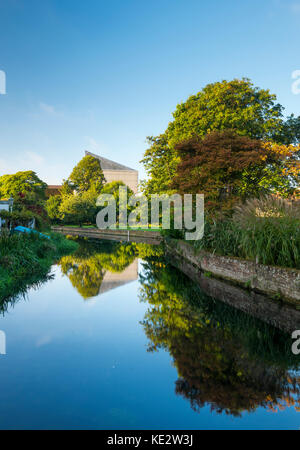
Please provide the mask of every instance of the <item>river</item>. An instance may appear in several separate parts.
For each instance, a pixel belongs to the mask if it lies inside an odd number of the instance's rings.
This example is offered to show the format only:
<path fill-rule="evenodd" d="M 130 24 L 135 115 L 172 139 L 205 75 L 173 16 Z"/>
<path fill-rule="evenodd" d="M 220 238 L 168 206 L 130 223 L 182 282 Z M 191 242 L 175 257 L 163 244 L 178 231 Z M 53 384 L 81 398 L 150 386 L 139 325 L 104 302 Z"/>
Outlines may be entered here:
<path fill-rule="evenodd" d="M 84 243 L 76 253 L 65 257 L 52 267 L 50 279 L 6 304 L 0 319 L 0 329 L 6 334 L 6 355 L 0 355 L 0 429 L 275 429 L 300 429 L 300 356 L 292 355 L 289 335 L 207 295 L 198 285 L 164 261 L 160 248 L 139 244 Z"/>

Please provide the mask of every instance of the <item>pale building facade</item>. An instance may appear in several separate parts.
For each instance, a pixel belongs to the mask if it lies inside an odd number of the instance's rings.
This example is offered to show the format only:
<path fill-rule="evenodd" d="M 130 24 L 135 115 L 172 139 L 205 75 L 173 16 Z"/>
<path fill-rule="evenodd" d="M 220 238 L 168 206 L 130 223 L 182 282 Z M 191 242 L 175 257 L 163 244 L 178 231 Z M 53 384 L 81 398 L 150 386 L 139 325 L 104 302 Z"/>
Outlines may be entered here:
<path fill-rule="evenodd" d="M 85 151 L 85 155 L 93 156 L 95 158 L 99 160 L 103 173 L 107 183 L 115 181 L 121 181 L 125 184 L 136 194 L 138 190 L 138 171 L 130 168 L 123 165 L 100 156 L 87 151 Z"/>

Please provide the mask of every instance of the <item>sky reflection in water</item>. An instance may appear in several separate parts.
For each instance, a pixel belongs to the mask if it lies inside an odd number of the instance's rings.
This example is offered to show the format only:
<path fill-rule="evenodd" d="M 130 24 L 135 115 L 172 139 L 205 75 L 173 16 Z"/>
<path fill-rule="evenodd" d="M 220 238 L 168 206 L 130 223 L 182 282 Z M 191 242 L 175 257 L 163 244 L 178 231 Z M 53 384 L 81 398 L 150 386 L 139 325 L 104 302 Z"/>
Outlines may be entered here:
<path fill-rule="evenodd" d="M 300 397 L 296 369 L 300 358 L 291 356 L 287 336 L 218 302 L 214 302 L 183 276 L 151 254 L 150 247 L 116 244 L 112 246 L 86 246 L 74 255 L 65 257 L 52 269 L 56 277 L 36 290 L 30 290 L 26 300 L 21 299 L 0 318 L 0 327 L 7 335 L 7 354 L 0 357 L 0 429 L 52 428 L 59 429 L 203 429 L 226 428 L 278 428 L 299 429 L 300 423 L 297 402 Z M 143 261 L 138 264 L 137 254 Z"/>

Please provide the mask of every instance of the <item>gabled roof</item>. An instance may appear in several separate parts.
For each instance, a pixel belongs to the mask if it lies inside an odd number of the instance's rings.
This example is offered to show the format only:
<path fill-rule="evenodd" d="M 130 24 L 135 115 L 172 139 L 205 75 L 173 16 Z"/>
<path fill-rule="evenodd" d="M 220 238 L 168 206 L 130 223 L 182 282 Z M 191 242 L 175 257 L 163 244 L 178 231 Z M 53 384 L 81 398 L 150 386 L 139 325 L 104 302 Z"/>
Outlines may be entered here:
<path fill-rule="evenodd" d="M 88 156 L 86 155 L 92 156 L 100 161 L 100 163 L 102 170 L 121 171 L 128 171 L 137 172 L 137 170 L 127 167 L 123 165 L 100 156 L 87 151 L 85 151 L 85 155 Z"/>

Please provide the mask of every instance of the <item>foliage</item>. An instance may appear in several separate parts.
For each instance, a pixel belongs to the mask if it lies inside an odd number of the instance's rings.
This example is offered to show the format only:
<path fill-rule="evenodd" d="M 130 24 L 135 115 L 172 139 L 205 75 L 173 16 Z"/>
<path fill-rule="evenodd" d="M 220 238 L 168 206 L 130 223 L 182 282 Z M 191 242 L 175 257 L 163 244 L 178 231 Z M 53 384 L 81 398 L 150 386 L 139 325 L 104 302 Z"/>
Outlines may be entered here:
<path fill-rule="evenodd" d="M 147 174 L 149 178 L 148 180 L 141 183 L 141 189 L 145 195 L 149 196 L 152 194 L 164 192 L 167 193 L 172 191 L 170 184 L 176 172 L 177 165 L 180 160 L 177 154 L 168 144 L 167 131 L 166 133 L 157 137 L 148 137 L 147 140 L 149 147 L 146 151 L 141 162 L 143 163 Z"/>
<path fill-rule="evenodd" d="M 254 86 L 249 79 L 245 78 L 241 80 L 237 79 L 230 81 L 223 80 L 222 82 L 211 83 L 204 87 L 202 91 L 188 98 L 187 101 L 178 105 L 173 115 L 175 120 L 170 125 L 170 131 L 169 144 L 172 148 L 179 142 L 196 136 L 203 136 L 215 130 L 235 129 L 239 134 L 256 139 L 266 139 L 272 137 L 282 123 L 282 116 L 283 108 L 280 104 L 276 103 L 276 96 L 265 90 Z"/>
<path fill-rule="evenodd" d="M 69 180 L 63 180 L 62 186 L 60 190 L 60 195 L 63 197 L 73 194 L 74 188 L 72 184 Z"/>
<path fill-rule="evenodd" d="M 178 379 L 175 386 L 176 393 L 189 400 L 193 409 L 198 412 L 203 406 L 208 405 L 216 412 L 239 416 L 246 411 L 251 412 L 260 406 L 272 411 L 293 405 L 299 411 L 300 387 L 300 380 L 293 371 L 299 366 L 296 358 L 291 355 L 289 337 L 273 328 L 208 296 L 196 285 L 179 272 L 158 263 L 144 265 L 145 272 L 141 279 L 141 300 L 149 304 L 143 323 L 144 329 L 149 341 L 149 351 L 156 351 L 162 348 L 170 353 L 178 372 Z"/>
<path fill-rule="evenodd" d="M 36 222 L 36 226 L 41 229 L 47 228 L 48 224 L 48 218 L 45 206 L 46 203 L 44 199 L 39 197 L 33 192 L 24 192 L 26 193 L 21 193 L 17 195 L 14 199 L 13 212 L 17 212 L 21 214 L 26 214 L 27 211 L 31 216 L 35 218 Z"/>
<path fill-rule="evenodd" d="M 265 161 L 267 163 L 261 176 L 260 182 L 260 186 L 266 191 L 280 194 L 281 196 L 288 197 L 295 194 L 299 186 L 300 182 L 300 145 L 286 145 L 269 142 L 265 142 L 263 145 L 267 153 Z"/>
<path fill-rule="evenodd" d="M 61 268 L 62 272 L 68 276 L 72 284 L 83 298 L 87 299 L 98 295 L 100 291 L 103 279 L 106 272 L 120 273 L 133 262 L 136 256 L 136 250 L 134 245 L 129 244 L 109 243 L 98 244 L 92 243 L 81 244 L 80 249 L 72 255 L 64 256 L 60 261 Z"/>
<path fill-rule="evenodd" d="M 299 147 L 281 145 L 254 140 L 244 136 L 240 136 L 230 129 L 222 132 L 212 132 L 200 140 L 196 138 L 178 144 L 176 148 L 181 160 L 177 168 L 177 173 L 173 180 L 171 187 L 182 193 L 204 193 L 206 201 L 206 208 L 218 208 L 227 209 L 241 198 L 254 197 L 264 193 L 277 192 L 286 196 L 294 192 L 300 180 L 300 162 L 298 158 Z"/>
<path fill-rule="evenodd" d="M 62 217 L 61 211 L 60 210 L 60 206 L 62 202 L 62 195 L 52 195 L 54 196 L 50 196 L 46 202 L 45 208 L 49 218 L 54 221 L 59 221 Z"/>
<path fill-rule="evenodd" d="M 116 203 L 116 217 L 118 223 L 119 219 L 119 206 L 120 202 L 119 191 L 120 187 L 127 187 L 127 195 L 128 199 L 132 196 L 134 195 L 133 191 L 121 181 L 114 181 L 104 185 L 101 194 L 109 194 L 113 195 L 114 198 Z M 129 213 L 131 209 L 128 205 L 127 208 L 127 213 Z"/>
<path fill-rule="evenodd" d="M 88 191 L 83 191 L 80 193 L 73 195 L 73 194 L 63 197 L 62 201 L 59 207 L 59 213 L 66 223 L 78 223 L 81 227 L 82 224 L 87 222 L 91 223 L 95 221 L 96 217 L 97 209 L 96 202 L 98 195 L 92 188 Z"/>
<path fill-rule="evenodd" d="M 104 276 L 107 272 L 116 273 L 121 273 L 138 257 L 147 260 L 161 260 L 163 253 L 163 248 L 160 246 L 152 246 L 147 244 L 127 243 L 118 243 L 109 241 L 87 242 L 81 241 L 79 249 L 71 255 L 64 256 L 60 261 L 61 271 L 68 276 L 73 286 L 84 299 L 88 299 L 99 295 Z"/>
<path fill-rule="evenodd" d="M 220 217 L 216 220 L 206 216 L 204 237 L 199 241 L 195 242 L 195 246 L 199 249 L 203 249 L 223 255 L 234 256 L 257 261 L 263 264 L 295 268 L 300 269 L 300 234 L 299 203 L 270 196 L 259 199 L 249 200 L 244 204 L 239 205 L 235 208 L 235 212 L 232 218 L 224 216 Z"/>
<path fill-rule="evenodd" d="M 143 183 L 142 187 L 147 196 L 152 193 L 167 192 L 179 161 L 175 148 L 178 143 L 197 137 L 202 138 L 211 132 L 229 129 L 235 130 L 237 134 L 252 138 L 283 143 L 287 145 L 297 143 L 300 135 L 299 128 L 300 118 L 290 117 L 285 123 L 283 119 L 283 107 L 276 102 L 276 97 L 267 90 L 255 88 L 249 79 L 225 81 L 209 84 L 196 94 L 188 98 L 186 102 L 179 104 L 173 114 L 173 119 L 164 133 L 157 137 L 148 138 L 149 147 L 146 151 L 142 162 L 145 167 L 149 180 Z"/>
<path fill-rule="evenodd" d="M 47 277 L 52 262 L 64 254 L 74 251 L 77 247 L 76 243 L 69 241 L 61 235 L 50 233 L 51 241 L 36 234 L 15 234 L 11 235 L 2 231 L 0 238 L 0 302 L 11 298 L 20 292 L 24 292 L 31 285 Z M 0 310 L 3 306 L 1 302 Z"/>
<path fill-rule="evenodd" d="M 213 132 L 204 137 L 202 140 L 195 138 L 177 145 L 176 148 L 181 158 L 181 161 L 178 166 L 176 175 L 171 186 L 179 192 L 184 193 L 204 193 L 206 201 L 206 207 L 214 207 L 222 205 L 223 209 L 227 204 L 231 205 L 241 194 L 242 189 L 249 194 L 255 192 L 259 189 L 260 177 L 266 164 L 265 160 L 267 155 L 260 141 L 254 140 L 244 136 L 237 135 L 234 131 L 228 130 L 221 132 Z M 252 174 L 255 167 L 255 176 L 250 176 L 246 183 L 244 176 L 245 171 Z"/>
<path fill-rule="evenodd" d="M 291 115 L 287 117 L 286 121 L 282 123 L 281 127 L 276 131 L 275 132 L 275 141 L 283 144 L 288 145 L 292 144 L 296 145 L 300 144 L 300 116 L 296 117 L 294 116 L 296 115 L 292 114 Z"/>
<path fill-rule="evenodd" d="M 38 198 L 45 198 L 45 192 L 47 184 L 40 180 L 36 173 L 32 171 L 25 171 L 21 172 L 18 172 L 12 175 L 4 175 L 0 177 L 0 197 L 11 197 L 15 198 L 20 194 L 30 193 L 34 194 Z"/>
<path fill-rule="evenodd" d="M 255 259 L 260 263 L 296 268 L 300 269 L 300 204 L 291 203 L 286 200 L 270 196 L 265 198 L 248 200 L 245 205 L 238 206 L 232 220 L 240 228 L 240 250 L 250 259 Z"/>
<path fill-rule="evenodd" d="M 105 179 L 98 159 L 91 156 L 87 155 L 75 166 L 71 174 L 68 179 L 69 182 L 76 191 L 80 193 L 88 191 L 92 189 L 99 193 L 102 189 Z"/>
<path fill-rule="evenodd" d="M 13 228 L 20 225 L 23 226 L 28 226 L 28 223 L 36 216 L 31 212 L 25 209 L 21 211 L 15 211 L 11 212 L 3 210 L 0 210 L 0 218 L 4 220 L 5 220 L 5 228 Z"/>

